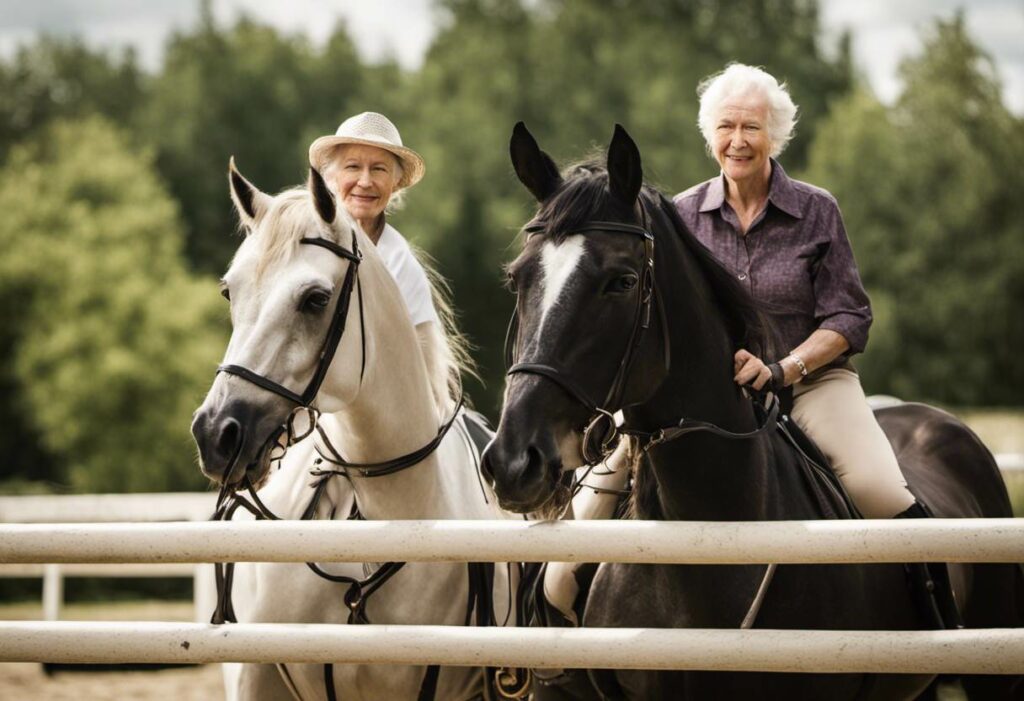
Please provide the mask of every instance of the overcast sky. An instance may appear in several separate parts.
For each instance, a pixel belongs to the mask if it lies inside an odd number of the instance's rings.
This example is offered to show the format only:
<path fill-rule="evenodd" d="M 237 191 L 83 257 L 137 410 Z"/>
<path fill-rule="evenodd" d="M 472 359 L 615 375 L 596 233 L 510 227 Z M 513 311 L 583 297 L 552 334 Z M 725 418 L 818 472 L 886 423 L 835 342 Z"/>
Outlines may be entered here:
<path fill-rule="evenodd" d="M 853 32 L 855 62 L 879 96 L 889 102 L 900 92 L 895 70 L 901 58 L 920 51 L 920 33 L 937 17 L 948 17 L 963 6 L 970 33 L 993 58 L 1004 85 L 1004 100 L 1018 114 L 1024 114 L 1024 0 L 820 0 L 825 37 L 832 42 L 847 27 Z M 198 0 L 0 0 L 0 56 L 10 56 L 19 44 L 30 40 L 40 31 L 81 35 L 91 46 L 135 45 L 143 65 L 154 70 L 159 65 L 164 41 L 169 31 L 191 27 L 198 16 Z M 338 18 L 344 18 L 363 56 L 370 60 L 393 55 L 407 68 L 418 67 L 439 22 L 429 0 L 212 0 L 217 21 L 230 24 L 241 11 L 288 32 L 305 32 L 319 43 L 330 34 Z"/>

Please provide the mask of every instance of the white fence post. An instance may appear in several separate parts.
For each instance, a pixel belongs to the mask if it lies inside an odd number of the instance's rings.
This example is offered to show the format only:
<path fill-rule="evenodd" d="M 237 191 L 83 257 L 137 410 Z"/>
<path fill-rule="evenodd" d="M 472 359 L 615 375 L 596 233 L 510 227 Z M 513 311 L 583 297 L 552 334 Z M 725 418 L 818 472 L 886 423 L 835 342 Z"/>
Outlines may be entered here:
<path fill-rule="evenodd" d="M 217 602 L 217 597 L 214 564 L 197 564 L 194 570 L 193 581 L 194 620 L 198 623 L 209 623 Z"/>
<path fill-rule="evenodd" d="M 43 582 L 43 607 L 44 621 L 56 621 L 60 619 L 60 614 L 63 602 L 63 575 L 59 564 L 47 564 L 44 569 Z"/>

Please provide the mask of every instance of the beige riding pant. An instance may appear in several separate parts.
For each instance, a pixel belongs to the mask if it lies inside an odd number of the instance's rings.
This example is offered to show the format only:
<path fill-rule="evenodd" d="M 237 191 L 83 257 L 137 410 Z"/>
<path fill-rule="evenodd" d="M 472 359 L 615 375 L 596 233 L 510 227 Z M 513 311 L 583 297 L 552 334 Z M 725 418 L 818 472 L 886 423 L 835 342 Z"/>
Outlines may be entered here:
<path fill-rule="evenodd" d="M 794 402 L 791 416 L 826 456 L 852 499 L 865 518 L 890 518 L 910 507 L 915 500 L 898 465 L 894 452 L 868 405 L 857 374 L 850 369 L 836 368 L 794 385 Z"/>

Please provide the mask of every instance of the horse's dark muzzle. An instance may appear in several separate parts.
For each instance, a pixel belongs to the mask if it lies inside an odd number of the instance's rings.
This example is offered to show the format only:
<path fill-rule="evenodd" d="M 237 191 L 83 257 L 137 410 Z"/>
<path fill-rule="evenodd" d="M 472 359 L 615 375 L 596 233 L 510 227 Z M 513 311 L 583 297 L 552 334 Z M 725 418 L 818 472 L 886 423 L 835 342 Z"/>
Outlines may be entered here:
<path fill-rule="evenodd" d="M 533 440 L 521 441 L 505 438 L 510 435 L 516 435 L 516 431 L 504 431 L 500 430 L 484 453 L 481 463 L 481 470 L 493 487 L 503 509 L 521 513 L 537 510 L 551 498 L 556 489 L 562 469 L 562 461 L 550 434 L 534 436 Z"/>
<path fill-rule="evenodd" d="M 197 412 L 190 429 L 198 448 L 202 472 L 209 478 L 219 483 L 236 482 L 241 479 L 246 468 L 256 465 L 265 446 L 258 438 L 270 434 L 277 425 L 260 411 L 245 402 L 234 401 L 218 409 L 207 407 Z"/>

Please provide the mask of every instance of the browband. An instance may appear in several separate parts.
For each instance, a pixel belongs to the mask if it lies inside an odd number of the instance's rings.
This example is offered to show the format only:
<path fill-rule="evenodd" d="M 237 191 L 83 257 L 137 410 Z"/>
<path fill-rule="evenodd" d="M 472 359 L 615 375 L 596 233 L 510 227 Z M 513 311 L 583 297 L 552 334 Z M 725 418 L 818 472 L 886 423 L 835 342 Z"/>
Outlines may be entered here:
<path fill-rule="evenodd" d="M 585 233 L 594 231 L 630 234 L 653 240 L 653 236 L 645 227 L 628 223 L 604 221 L 590 221 L 581 227 L 574 229 L 572 233 Z M 546 225 L 542 223 L 530 223 L 523 227 L 522 232 L 529 238 L 535 235 L 542 234 L 546 231 Z"/>

